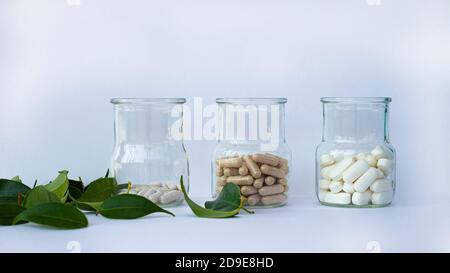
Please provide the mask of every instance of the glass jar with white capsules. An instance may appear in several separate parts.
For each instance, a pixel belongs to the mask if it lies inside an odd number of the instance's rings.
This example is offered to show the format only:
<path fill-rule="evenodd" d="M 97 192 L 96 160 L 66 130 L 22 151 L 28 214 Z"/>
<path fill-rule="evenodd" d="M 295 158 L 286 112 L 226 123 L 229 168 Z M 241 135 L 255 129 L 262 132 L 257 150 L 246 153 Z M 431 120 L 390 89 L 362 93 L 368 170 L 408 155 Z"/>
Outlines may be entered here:
<path fill-rule="evenodd" d="M 218 142 L 213 153 L 212 168 L 212 194 L 215 198 L 222 190 L 225 184 L 232 183 L 238 185 L 245 202 L 246 206 L 256 208 L 267 208 L 276 207 L 286 204 L 288 196 L 291 159 L 291 151 L 285 141 L 285 105 L 288 99 L 282 98 L 220 98 L 216 100 L 218 107 Z"/>
<path fill-rule="evenodd" d="M 130 189 L 121 189 L 118 194 L 130 193 L 142 196 L 159 205 L 166 207 L 180 205 L 183 201 L 183 194 L 179 184 L 180 176 L 184 176 L 185 189 L 189 190 L 189 172 L 188 159 L 183 140 L 183 125 L 182 118 L 184 98 L 120 98 L 110 100 L 114 106 L 115 146 L 112 158 L 111 172 L 120 184 L 132 183 Z"/>
<path fill-rule="evenodd" d="M 389 105 L 392 99 L 384 97 L 364 98 L 322 98 L 323 110 L 323 139 L 316 152 L 316 191 L 319 202 L 324 205 L 343 207 L 381 207 L 388 206 L 394 198 L 396 178 L 396 171 L 395 150 L 389 139 Z"/>

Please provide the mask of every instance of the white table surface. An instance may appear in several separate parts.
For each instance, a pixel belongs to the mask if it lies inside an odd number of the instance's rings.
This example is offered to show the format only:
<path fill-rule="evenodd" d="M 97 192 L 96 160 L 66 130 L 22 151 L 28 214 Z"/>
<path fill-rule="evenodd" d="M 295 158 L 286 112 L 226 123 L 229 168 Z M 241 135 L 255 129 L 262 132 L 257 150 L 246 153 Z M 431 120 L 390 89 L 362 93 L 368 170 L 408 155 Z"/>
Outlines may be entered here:
<path fill-rule="evenodd" d="M 177 216 L 173 217 L 163 214 L 154 214 L 138 220 L 111 220 L 92 214 L 88 215 L 89 228 L 75 230 L 61 230 L 30 224 L 18 226 L 0 227 L 0 252 L 374 252 L 446 252 L 450 251 L 450 202 L 424 202 L 420 205 L 408 206 L 397 204 L 382 209 L 346 209 L 321 206 L 311 198 L 291 196 L 289 204 L 282 208 L 257 210 L 255 215 L 247 215 L 244 211 L 240 216 L 229 219 L 204 219 L 195 217 L 186 205 L 171 209 Z"/>

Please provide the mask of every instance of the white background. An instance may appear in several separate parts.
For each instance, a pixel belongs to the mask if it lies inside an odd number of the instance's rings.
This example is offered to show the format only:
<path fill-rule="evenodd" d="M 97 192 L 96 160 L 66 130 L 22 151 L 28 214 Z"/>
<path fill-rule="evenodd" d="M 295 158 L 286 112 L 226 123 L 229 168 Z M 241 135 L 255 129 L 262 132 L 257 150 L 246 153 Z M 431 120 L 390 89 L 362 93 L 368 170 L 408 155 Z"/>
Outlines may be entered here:
<path fill-rule="evenodd" d="M 450 89 L 450 1 L 391 0 L 301 1 L 230 0 L 226 1 L 72 0 L 0 0 L 0 177 L 10 177 L 20 174 L 29 185 L 37 178 L 42 184 L 53 178 L 59 169 L 68 169 L 74 177 L 82 176 L 86 181 L 101 176 L 108 167 L 113 146 L 113 114 L 109 99 L 113 97 L 186 97 L 190 105 L 196 97 L 202 97 L 204 104 L 214 103 L 216 97 L 260 96 L 265 97 L 287 97 L 287 140 L 293 152 L 292 200 L 291 204 L 275 212 L 263 212 L 252 220 L 251 216 L 241 221 L 253 225 L 281 214 L 292 222 L 289 228 L 293 236 L 308 235 L 327 223 L 327 214 L 342 221 L 357 218 L 360 224 L 341 227 L 361 241 L 341 241 L 338 229 L 334 239 L 328 242 L 318 235 L 309 239 L 287 240 L 279 246 L 275 241 L 253 248 L 237 248 L 227 244 L 210 250 L 222 251 L 366 251 L 365 241 L 378 240 L 374 234 L 356 229 L 377 219 L 386 224 L 379 235 L 391 243 L 387 251 L 448 251 L 450 220 L 448 216 L 450 189 L 448 170 L 450 159 L 450 132 L 448 128 Z M 391 96 L 391 140 L 397 151 L 397 194 L 394 205 L 388 209 L 358 211 L 319 207 L 314 199 L 314 151 L 321 138 L 322 111 L 319 99 L 323 96 Z M 191 170 L 191 195 L 208 199 L 210 189 L 210 156 L 215 143 L 210 141 L 187 141 Z M 207 243 L 187 248 L 167 248 L 157 245 L 145 247 L 133 245 L 110 247 L 85 247 L 89 251 L 209 251 Z M 2 241 L 0 251 L 66 251 L 50 243 L 46 246 L 21 244 L 14 241 Z M 17 229 L 0 228 L 0 237 L 19 238 L 36 231 L 36 226 L 29 225 Z M 202 220 L 180 216 L 181 220 L 157 224 L 164 230 L 169 225 L 179 225 L 181 229 L 195 228 Z M 39 229 L 39 235 L 52 237 L 47 229 Z M 307 228 L 302 222 L 309 213 Z M 214 221 L 210 229 L 221 225 Z M 139 229 L 139 222 L 133 222 L 134 228 Z M 180 208 L 182 216 L 189 211 Z M 69 240 L 60 232 L 61 240 Z M 428 222 L 428 228 L 420 228 Z"/>

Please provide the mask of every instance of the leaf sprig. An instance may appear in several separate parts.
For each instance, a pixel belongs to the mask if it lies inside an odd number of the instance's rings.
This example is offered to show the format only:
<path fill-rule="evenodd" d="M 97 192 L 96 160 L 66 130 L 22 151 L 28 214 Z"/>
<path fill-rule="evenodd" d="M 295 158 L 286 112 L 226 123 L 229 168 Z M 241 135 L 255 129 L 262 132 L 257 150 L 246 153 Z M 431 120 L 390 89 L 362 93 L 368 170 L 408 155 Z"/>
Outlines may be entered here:
<path fill-rule="evenodd" d="M 174 215 L 173 213 L 163 209 L 146 198 L 132 194 L 116 195 L 118 188 L 122 186 L 117 184 L 116 178 L 109 178 L 109 170 L 106 176 L 95 180 L 85 187 L 81 179 L 77 180 L 68 179 L 68 171 L 59 171 L 58 177 L 45 185 L 41 185 L 30 188 L 24 184 L 18 176 L 11 179 L 0 179 L 0 225 L 15 225 L 29 222 L 58 228 L 71 229 L 83 228 L 88 226 L 88 221 L 82 210 L 95 212 L 105 217 L 113 219 L 134 219 L 158 212 Z"/>
<path fill-rule="evenodd" d="M 153 213 L 162 213 L 175 216 L 172 212 L 165 210 L 146 198 L 138 195 L 130 194 L 131 182 L 118 185 L 116 179 L 109 176 L 109 170 L 105 177 L 97 179 L 85 186 L 81 178 L 77 180 L 69 179 L 68 171 L 64 170 L 59 172 L 56 178 L 47 184 L 36 186 L 36 182 L 32 189 L 23 183 L 19 176 L 11 179 L 0 179 L 0 225 L 16 225 L 30 222 L 53 227 L 67 229 L 75 229 L 88 227 L 88 220 L 82 211 L 90 211 L 111 219 L 133 219 L 140 218 Z M 204 218 L 229 218 L 237 215 L 242 210 L 252 214 L 253 212 L 244 208 L 245 198 L 241 195 L 239 187 L 231 183 L 227 183 L 216 200 L 205 202 L 204 208 L 197 204 L 188 196 L 181 176 L 180 183 L 182 192 L 188 205 L 196 216 Z M 116 195 L 119 189 L 129 189 L 126 194 Z"/>
<path fill-rule="evenodd" d="M 241 196 L 239 187 L 232 183 L 227 183 L 223 188 L 219 196 L 215 201 L 211 201 L 205 202 L 205 208 L 195 203 L 188 195 L 185 188 L 183 181 L 183 177 L 181 177 L 180 182 L 181 188 L 185 199 L 192 211 L 196 216 L 204 218 L 229 218 L 237 215 L 240 211 L 242 209 L 251 214 L 253 214 L 253 212 L 243 208 L 244 202 L 244 198 Z"/>

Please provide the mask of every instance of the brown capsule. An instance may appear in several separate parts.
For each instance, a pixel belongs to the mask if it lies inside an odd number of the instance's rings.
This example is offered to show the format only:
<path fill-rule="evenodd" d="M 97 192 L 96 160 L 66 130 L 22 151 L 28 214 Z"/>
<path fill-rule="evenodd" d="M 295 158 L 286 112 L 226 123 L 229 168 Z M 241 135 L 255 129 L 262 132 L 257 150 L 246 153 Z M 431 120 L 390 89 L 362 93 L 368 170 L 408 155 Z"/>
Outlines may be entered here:
<path fill-rule="evenodd" d="M 262 165 L 261 168 L 260 167 L 262 173 L 268 175 L 278 178 L 284 178 L 285 176 L 285 175 L 284 171 L 278 168 L 267 165 Z"/>
<path fill-rule="evenodd" d="M 247 202 L 250 206 L 254 206 L 258 204 L 260 202 L 261 198 L 261 196 L 257 194 L 253 194 L 255 195 L 252 195 L 247 198 Z"/>
<path fill-rule="evenodd" d="M 263 187 L 264 185 L 264 183 L 265 177 L 261 177 L 259 178 L 254 180 L 253 186 L 258 189 Z"/>
<path fill-rule="evenodd" d="M 217 186 L 223 186 L 225 185 L 227 181 L 227 177 L 225 176 L 220 176 L 222 177 L 217 177 Z"/>
<path fill-rule="evenodd" d="M 283 203 L 287 200 L 287 196 L 284 194 L 277 194 L 275 195 L 265 196 L 261 198 L 261 203 L 264 205 L 271 205 Z"/>
<path fill-rule="evenodd" d="M 270 186 L 274 184 L 275 184 L 276 180 L 275 178 L 271 176 L 267 176 L 265 179 L 265 184 Z"/>
<path fill-rule="evenodd" d="M 241 192 L 244 196 L 248 196 L 258 193 L 258 191 L 255 187 L 251 186 L 242 186 L 241 188 Z"/>
<path fill-rule="evenodd" d="M 290 186 L 286 185 L 284 187 L 284 192 L 288 192 L 289 191 L 289 187 Z"/>
<path fill-rule="evenodd" d="M 252 155 L 252 159 L 256 162 L 260 163 L 261 164 L 265 164 L 270 165 L 275 167 L 279 165 L 280 161 L 278 157 L 267 153 L 265 154 L 256 154 Z"/>
<path fill-rule="evenodd" d="M 219 177 L 224 175 L 223 170 L 223 168 L 218 166 L 216 168 L 216 176 L 218 176 Z"/>
<path fill-rule="evenodd" d="M 239 186 L 243 186 L 247 185 L 248 186 L 252 185 L 254 180 L 252 176 L 248 175 L 249 176 L 233 176 L 227 177 L 227 182 L 232 183 L 233 183 Z"/>
<path fill-rule="evenodd" d="M 244 164 L 243 166 L 239 168 L 238 173 L 239 171 L 239 175 L 244 176 L 248 175 L 249 171 L 246 165 Z"/>
<path fill-rule="evenodd" d="M 249 155 L 245 155 L 243 158 L 244 161 L 251 175 L 256 179 L 260 178 L 261 176 L 261 171 L 257 164 L 255 163 Z"/>
<path fill-rule="evenodd" d="M 223 171 L 224 176 L 235 176 L 239 175 L 239 172 L 237 168 L 224 168 Z"/>
<path fill-rule="evenodd" d="M 279 184 L 274 184 L 276 185 L 269 186 L 265 186 L 263 187 L 258 190 L 259 194 L 263 196 L 273 195 L 281 193 L 285 192 L 284 191 L 284 186 L 283 186 Z"/>
<path fill-rule="evenodd" d="M 285 174 L 288 174 L 289 173 L 289 169 L 288 165 L 282 164 L 281 166 L 280 164 L 280 169 L 284 171 Z"/>
<path fill-rule="evenodd" d="M 241 158 L 237 157 L 233 158 L 231 158 L 221 159 L 219 161 L 219 166 L 223 167 L 224 168 L 239 168 L 241 167 L 243 162 Z"/>
<path fill-rule="evenodd" d="M 288 184 L 288 180 L 285 178 L 281 178 L 277 180 L 278 183 L 284 186 L 287 186 Z"/>

